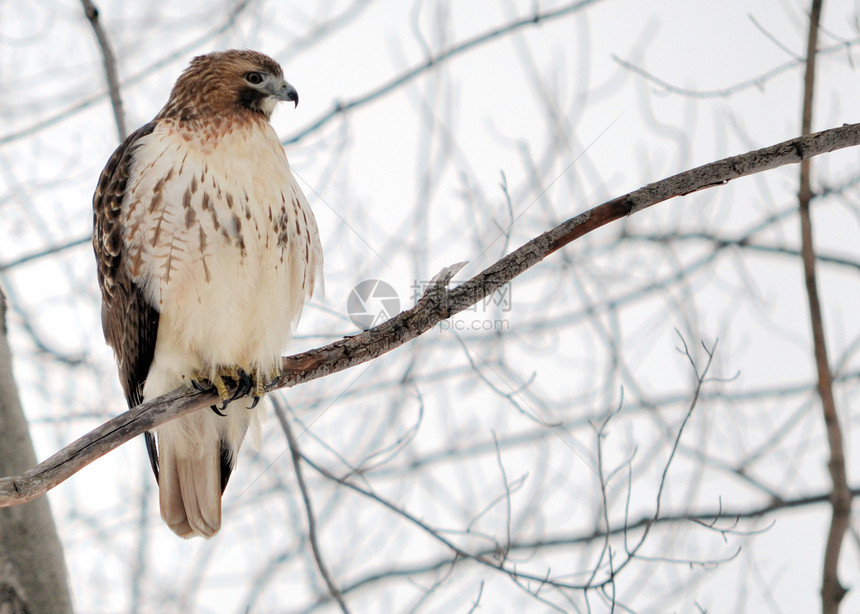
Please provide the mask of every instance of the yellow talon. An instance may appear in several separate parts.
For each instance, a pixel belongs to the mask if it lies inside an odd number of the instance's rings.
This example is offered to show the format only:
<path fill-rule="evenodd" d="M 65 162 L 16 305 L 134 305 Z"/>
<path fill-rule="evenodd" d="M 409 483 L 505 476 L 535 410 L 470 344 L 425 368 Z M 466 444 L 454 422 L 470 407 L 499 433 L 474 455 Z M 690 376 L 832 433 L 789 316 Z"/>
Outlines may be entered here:
<path fill-rule="evenodd" d="M 210 375 L 201 369 L 192 372 L 189 377 L 190 384 L 197 390 L 209 390 L 213 385 L 221 403 L 220 407 L 213 405 L 212 409 L 219 415 L 224 415 L 221 410 L 225 410 L 229 403 L 243 396 L 249 396 L 253 399 L 249 409 L 255 407 L 264 395 L 267 381 L 261 370 L 257 367 L 246 369 L 238 365 L 218 365 Z M 275 368 L 271 370 L 272 380 L 279 375 L 279 370 Z M 231 395 L 229 388 L 235 384 L 236 388 Z"/>
<path fill-rule="evenodd" d="M 254 387 L 253 396 L 255 400 L 261 398 L 265 393 L 265 383 L 262 377 L 255 377 L 255 383 Z"/>
<path fill-rule="evenodd" d="M 216 375 L 214 383 L 216 391 L 219 397 L 223 401 L 228 401 L 230 396 L 227 389 L 226 385 L 224 381 L 224 377 L 220 372 Z"/>
<path fill-rule="evenodd" d="M 222 365 L 215 368 L 215 387 L 220 399 L 224 402 L 224 407 L 230 402 L 238 398 L 248 395 L 255 387 L 254 378 L 243 367 L 236 365 Z M 228 390 L 228 386 L 233 384 L 237 385 L 235 390 L 231 395 Z"/>

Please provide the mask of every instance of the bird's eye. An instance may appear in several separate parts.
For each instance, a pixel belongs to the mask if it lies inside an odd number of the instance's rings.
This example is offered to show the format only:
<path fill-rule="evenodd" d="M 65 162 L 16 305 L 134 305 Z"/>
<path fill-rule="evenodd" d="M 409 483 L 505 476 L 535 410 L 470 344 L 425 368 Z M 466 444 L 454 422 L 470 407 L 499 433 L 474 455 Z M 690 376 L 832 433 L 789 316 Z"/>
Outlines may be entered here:
<path fill-rule="evenodd" d="M 262 83 L 264 79 L 262 74 L 258 72 L 250 72 L 245 75 L 245 80 L 249 83 L 253 85 L 258 85 Z"/>

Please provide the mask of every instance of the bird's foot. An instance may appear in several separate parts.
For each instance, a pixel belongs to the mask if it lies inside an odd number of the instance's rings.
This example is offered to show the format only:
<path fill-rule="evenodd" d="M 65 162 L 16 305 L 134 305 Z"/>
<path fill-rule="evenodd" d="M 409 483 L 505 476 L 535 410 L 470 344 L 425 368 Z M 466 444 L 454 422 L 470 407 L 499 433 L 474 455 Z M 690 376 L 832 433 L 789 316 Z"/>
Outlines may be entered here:
<path fill-rule="evenodd" d="M 221 416 L 227 416 L 223 412 L 230 402 L 247 395 L 253 391 L 256 400 L 257 395 L 258 385 L 255 378 L 248 374 L 246 370 L 237 365 L 221 365 L 216 368 L 212 378 L 200 371 L 194 372 L 190 378 L 191 384 L 196 390 L 210 390 L 213 386 L 220 400 L 220 405 L 213 405 L 209 408 L 215 413 Z M 228 387 L 235 384 L 236 389 L 231 393 Z"/>
<path fill-rule="evenodd" d="M 189 379 L 191 386 L 197 391 L 207 391 L 213 388 L 213 385 L 217 390 L 217 385 L 213 384 L 208 375 L 203 370 L 196 370 L 190 375 Z M 210 406 L 210 409 L 219 416 L 227 416 L 221 411 L 227 406 L 224 402 L 220 408 L 214 404 Z"/>
<path fill-rule="evenodd" d="M 253 390 L 255 386 L 253 378 L 248 373 L 245 369 L 236 365 L 222 365 L 216 368 L 215 379 L 215 387 L 219 397 L 223 402 L 222 410 L 228 403 L 246 395 Z M 236 384 L 236 389 L 231 395 L 228 389 L 228 384 Z"/>
<path fill-rule="evenodd" d="M 207 391 L 214 387 L 221 403 L 210 406 L 211 411 L 221 416 L 227 416 L 223 412 L 229 403 L 245 396 L 250 396 L 252 400 L 248 409 L 255 408 L 266 392 L 265 388 L 268 382 L 274 381 L 279 376 L 280 372 L 278 368 L 273 368 L 267 379 L 259 368 L 252 368 L 250 374 L 243 368 L 237 365 L 221 365 L 216 368 L 212 380 L 208 373 L 201 370 L 193 372 L 189 379 L 192 387 L 199 391 Z M 233 385 L 237 386 L 231 394 L 230 389 Z"/>

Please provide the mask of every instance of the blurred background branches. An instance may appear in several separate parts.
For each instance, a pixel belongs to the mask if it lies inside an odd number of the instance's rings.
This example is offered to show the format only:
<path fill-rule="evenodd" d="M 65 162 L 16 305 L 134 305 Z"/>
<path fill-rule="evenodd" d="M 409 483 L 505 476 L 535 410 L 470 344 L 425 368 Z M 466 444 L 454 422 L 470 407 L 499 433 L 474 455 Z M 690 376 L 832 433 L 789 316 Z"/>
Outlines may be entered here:
<path fill-rule="evenodd" d="M 855 498 L 860 329 L 855 313 L 860 299 L 860 175 L 856 150 L 816 157 L 806 184 L 814 250 L 801 243 L 799 167 L 779 169 L 657 206 L 583 237 L 466 312 L 376 361 L 287 391 L 275 400 L 259 451 L 246 446 L 225 496 L 224 529 L 214 541 L 180 542 L 162 526 L 143 443 L 123 446 L 49 493 L 79 612 L 564 611 L 819 611 L 833 488 L 802 254 L 814 264 L 836 416 L 844 443 L 844 495 Z M 856 120 L 858 17 L 854 3 L 825 2 L 817 32 L 814 105 L 802 123 L 810 0 L 738 0 L 724 3 L 508 1 L 481 5 L 440 1 L 349 0 L 298 4 L 265 0 L 126 3 L 71 1 L 56 3 L 0 2 L 0 268 L 17 384 L 40 460 L 125 408 L 111 355 L 102 338 L 94 263 L 89 243 L 92 190 L 120 133 L 152 118 L 190 57 L 219 48 L 254 47 L 277 58 L 302 97 L 297 111 L 281 109 L 273 120 L 320 223 L 326 255 L 326 299 L 307 307 L 290 354 L 358 332 L 346 309 L 350 293 L 364 279 L 385 280 L 407 308 L 442 266 L 469 259 L 454 286 L 552 226 L 600 203 L 681 170 Z M 857 513 L 850 515 L 832 575 L 842 587 L 858 585 Z M 860 598 L 849 590 L 840 610 L 856 611 Z"/>

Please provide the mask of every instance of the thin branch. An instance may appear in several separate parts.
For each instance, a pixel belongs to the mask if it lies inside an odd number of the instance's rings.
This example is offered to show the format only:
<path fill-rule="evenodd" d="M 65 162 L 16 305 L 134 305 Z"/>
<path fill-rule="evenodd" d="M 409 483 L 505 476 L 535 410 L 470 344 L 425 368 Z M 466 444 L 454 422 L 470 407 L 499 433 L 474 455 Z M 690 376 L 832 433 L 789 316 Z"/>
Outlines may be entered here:
<path fill-rule="evenodd" d="M 124 141 L 128 133 L 126 128 L 125 119 L 120 91 L 120 87 L 116 59 L 106 32 L 100 22 L 98 8 L 89 0 L 81 0 L 84 12 L 96 37 L 102 55 L 109 95 L 114 116 L 119 142 Z"/>
<path fill-rule="evenodd" d="M 676 86 L 647 71 L 643 68 L 613 54 L 612 59 L 622 67 L 637 74 L 668 92 L 678 95 L 701 99 L 718 98 L 727 98 L 745 90 L 753 88 L 763 89 L 767 82 L 787 71 L 797 67 L 804 62 L 804 59 L 797 59 L 786 62 L 758 76 L 724 88 L 709 90 L 697 90 Z M 834 53 L 860 44 L 860 37 L 851 40 L 839 43 L 817 50 L 818 55 Z"/>
<path fill-rule="evenodd" d="M 537 10 L 532 14 L 466 40 L 446 50 L 380 85 L 365 94 L 346 102 L 336 102 L 332 109 L 326 112 L 299 131 L 283 140 L 284 144 L 294 143 L 302 139 L 331 121 L 338 116 L 382 97 L 425 72 L 442 64 L 461 53 L 516 30 L 556 19 L 595 3 L 600 0 L 581 0 L 553 10 L 542 12 Z"/>
<path fill-rule="evenodd" d="M 604 467 L 604 460 L 603 441 L 607 438 L 608 434 L 606 429 L 610 422 L 621 410 L 623 406 L 623 389 L 621 389 L 621 398 L 616 409 L 608 414 L 598 427 L 592 423 L 595 433 L 597 458 L 598 476 L 600 491 L 602 518 L 606 532 L 606 537 L 602 545 L 601 550 L 585 585 L 592 583 L 603 566 L 603 560 L 608 554 L 609 572 L 608 576 L 614 604 L 615 586 L 615 578 L 616 574 L 613 565 L 610 537 L 611 522 L 609 516 L 609 499 L 607 493 L 609 479 L 605 476 Z"/>
<path fill-rule="evenodd" d="M 624 546 L 627 556 L 625 560 L 617 565 L 610 577 L 603 583 L 614 581 L 614 577 L 635 558 L 646 559 L 638 553 L 643 547 L 654 523 L 660 519 L 663 502 L 663 495 L 666 487 L 668 473 L 679 448 L 681 438 L 696 407 L 704 384 L 707 380 L 707 374 L 712 364 L 716 347 L 717 341 L 709 348 L 703 344 L 703 348 L 707 356 L 706 364 L 700 371 L 682 335 L 676 330 L 683 345 L 683 353 L 688 359 L 696 377 L 696 384 L 685 415 L 674 437 L 672 447 L 662 470 L 659 484 L 656 494 L 655 510 L 653 514 L 651 524 L 646 524 L 642 533 L 637 543 L 631 547 L 628 544 L 628 531 L 624 530 Z M 606 527 L 608 533 L 611 527 Z M 692 564 L 692 560 L 686 562 Z"/>
<path fill-rule="evenodd" d="M 472 606 L 466 614 L 473 614 L 478 608 L 480 604 L 481 599 L 483 592 L 484 584 L 484 580 L 481 580 L 477 596 L 472 604 Z"/>
<path fill-rule="evenodd" d="M 726 520 L 735 525 L 741 520 L 753 520 L 763 518 L 784 510 L 798 509 L 828 503 L 829 492 L 817 494 L 779 501 L 773 500 L 760 506 L 728 509 L 721 505 L 717 508 L 689 513 L 663 515 L 655 521 L 652 514 L 648 514 L 628 523 L 587 533 L 571 533 L 532 540 L 514 541 L 511 545 L 511 553 L 530 553 L 551 548 L 561 548 L 568 552 L 572 545 L 587 545 L 606 540 L 608 534 L 614 536 L 645 529 L 654 525 L 664 526 L 689 522 L 697 526 L 712 529 L 716 520 Z M 473 557 L 463 557 L 455 551 L 440 558 L 408 566 L 400 564 L 396 567 L 376 569 L 341 589 L 346 594 L 379 582 L 387 581 L 394 577 L 406 577 L 434 572 L 447 566 L 468 563 L 480 563 L 494 555 L 494 548 L 487 548 L 473 553 Z M 572 589 L 590 590 L 602 587 L 607 584 L 578 585 L 560 582 L 547 578 L 546 584 Z M 311 609 L 329 601 L 328 597 L 321 597 Z M 851 490 L 852 497 L 860 497 L 860 486 Z M 745 533 L 729 529 L 721 529 L 729 533 Z M 690 561 L 682 561 L 686 566 Z M 336 482 L 338 477 L 332 477 Z M 367 495 L 365 491 L 358 492 Z M 404 517 L 409 520 L 408 514 Z"/>
<path fill-rule="evenodd" d="M 267 387 L 267 391 L 298 385 L 370 361 L 416 338 L 443 320 L 472 306 L 551 254 L 595 229 L 671 198 L 726 183 L 734 179 L 798 162 L 813 156 L 860 144 L 860 124 L 850 124 L 707 164 L 675 175 L 609 201 L 570 219 L 530 241 L 456 288 L 449 291 L 447 285 L 463 264 L 447 267 L 436 276 L 416 305 L 374 328 L 310 351 L 283 358 L 281 375 Z M 132 438 L 172 419 L 210 405 L 215 398 L 214 392 L 180 389 L 126 411 L 82 437 L 34 468 L 18 476 L 0 478 L 0 507 L 26 503 L 43 494 L 88 464 Z"/>
<path fill-rule="evenodd" d="M 329 592 L 336 601 L 344 614 L 349 614 L 349 610 L 341 592 L 333 580 L 325 564 L 318 542 L 315 518 L 309 492 L 306 485 L 301 468 L 301 456 L 296 439 L 293 433 L 281 402 L 276 396 L 273 400 L 274 410 L 283 431 L 288 441 L 297 482 L 302 496 L 308 523 L 308 535 L 311 548 L 318 570 L 328 588 Z"/>
<path fill-rule="evenodd" d="M 811 162 L 807 159 L 800 163 L 799 209 L 801 232 L 801 255 L 803 263 L 806 292 L 808 298 L 816 368 L 818 377 L 818 388 L 830 451 L 828 467 L 833 486 L 830 500 L 832 511 L 831 521 L 824 554 L 821 594 L 823 614 L 836 614 L 846 593 L 838 578 L 838 563 L 843 540 L 850 521 L 851 495 L 847 482 L 843 444 L 843 437 L 832 387 L 832 378 L 827 353 L 820 300 L 817 287 L 810 205 L 813 197 L 811 185 Z M 809 23 L 809 31 L 804 82 L 804 97 L 802 117 L 802 135 L 809 134 L 811 130 L 815 76 L 817 37 L 823 0 L 812 0 Z"/>
<path fill-rule="evenodd" d="M 747 16 L 751 22 L 755 27 L 760 32 L 777 47 L 793 59 L 798 64 L 802 63 L 804 59 L 779 40 L 779 39 L 766 29 L 764 25 L 757 20 L 754 15 L 750 14 Z"/>
<path fill-rule="evenodd" d="M 91 244 L 92 240 L 92 235 L 90 233 L 85 236 L 70 240 L 64 243 L 60 244 L 29 254 L 24 255 L 6 263 L 0 263 L 0 273 L 5 272 L 15 267 L 73 248 L 83 245 Z"/>
<path fill-rule="evenodd" d="M 781 245 L 772 245 L 757 243 L 752 243 L 749 235 L 738 237 L 725 237 L 707 232 L 680 232 L 637 234 L 639 233 L 624 232 L 624 241 L 639 241 L 660 244 L 665 244 L 675 241 L 698 241 L 711 243 L 715 249 L 722 249 L 728 247 L 736 247 L 742 250 L 789 256 L 793 259 L 801 257 L 802 252 L 798 249 Z M 860 270 L 860 260 L 834 254 L 825 254 L 817 251 L 815 258 L 817 262 Z M 0 271 L 4 270 L 0 265 Z"/>
<path fill-rule="evenodd" d="M 149 64 L 136 73 L 129 76 L 124 82 L 126 86 L 141 82 L 155 72 L 172 62 L 187 55 L 191 51 L 201 46 L 231 28 L 241 14 L 251 4 L 251 0 L 240 0 L 230 12 L 224 22 Z M 103 96 L 108 92 L 100 91 L 95 94 L 82 99 L 52 115 L 44 117 L 35 123 L 15 131 L 0 135 L 0 146 L 27 138 L 45 129 L 63 122 L 73 117 L 82 111 L 100 102 Z"/>

